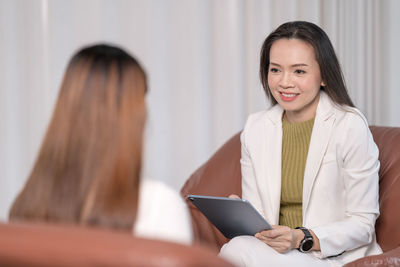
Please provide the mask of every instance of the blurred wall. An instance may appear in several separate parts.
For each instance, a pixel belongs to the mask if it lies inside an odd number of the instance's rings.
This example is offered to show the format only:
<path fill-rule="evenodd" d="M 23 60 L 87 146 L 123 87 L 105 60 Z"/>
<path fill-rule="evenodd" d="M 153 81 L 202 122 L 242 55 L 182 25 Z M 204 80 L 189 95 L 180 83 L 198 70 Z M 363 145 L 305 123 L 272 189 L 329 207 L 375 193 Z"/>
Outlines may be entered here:
<path fill-rule="evenodd" d="M 124 47 L 141 61 L 148 73 L 150 90 L 147 98 L 149 115 L 147 128 L 144 164 L 144 176 L 162 180 L 179 189 L 189 175 L 207 159 L 225 141 L 243 127 L 248 114 L 268 107 L 258 77 L 259 51 L 263 40 L 275 27 L 288 20 L 307 20 L 318 24 L 328 33 L 341 61 L 351 96 L 356 105 L 364 112 L 371 124 L 400 126 L 399 89 L 400 36 L 399 32 L 400 18 L 396 15 L 400 9 L 400 2 L 395 0 L 339 0 L 335 1 L 313 0 L 87 0 L 0 0 L 0 220 L 6 220 L 10 204 L 25 182 L 36 156 L 51 113 L 66 64 L 73 53 L 82 46 L 95 42 L 110 42 Z"/>

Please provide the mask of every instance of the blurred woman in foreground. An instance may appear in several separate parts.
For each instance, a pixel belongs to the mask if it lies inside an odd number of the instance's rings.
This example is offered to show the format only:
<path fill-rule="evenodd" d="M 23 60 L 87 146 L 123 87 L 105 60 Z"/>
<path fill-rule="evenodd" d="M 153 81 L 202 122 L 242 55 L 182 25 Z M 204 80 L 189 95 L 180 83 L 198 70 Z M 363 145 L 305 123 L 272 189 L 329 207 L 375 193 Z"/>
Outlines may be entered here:
<path fill-rule="evenodd" d="M 132 231 L 141 236 L 166 239 L 190 244 L 192 236 L 189 216 L 184 203 L 177 193 L 160 183 L 146 179 L 140 180 L 142 151 L 142 142 L 146 116 L 145 94 L 147 89 L 145 72 L 133 57 L 120 48 L 102 44 L 84 48 L 74 55 L 68 66 L 63 80 L 54 112 L 36 162 L 25 186 L 15 201 L 10 212 L 10 220 L 41 221 L 56 223 L 68 223 L 121 229 Z"/>

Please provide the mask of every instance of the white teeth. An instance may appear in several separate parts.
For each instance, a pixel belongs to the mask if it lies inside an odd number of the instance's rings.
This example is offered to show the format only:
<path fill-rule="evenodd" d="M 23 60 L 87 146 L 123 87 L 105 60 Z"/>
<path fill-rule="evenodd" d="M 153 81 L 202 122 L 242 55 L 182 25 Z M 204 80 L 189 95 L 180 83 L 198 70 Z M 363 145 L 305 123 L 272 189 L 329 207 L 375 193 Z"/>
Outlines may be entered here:
<path fill-rule="evenodd" d="M 281 93 L 284 97 L 293 97 L 297 95 L 295 94 L 293 94 Z"/>

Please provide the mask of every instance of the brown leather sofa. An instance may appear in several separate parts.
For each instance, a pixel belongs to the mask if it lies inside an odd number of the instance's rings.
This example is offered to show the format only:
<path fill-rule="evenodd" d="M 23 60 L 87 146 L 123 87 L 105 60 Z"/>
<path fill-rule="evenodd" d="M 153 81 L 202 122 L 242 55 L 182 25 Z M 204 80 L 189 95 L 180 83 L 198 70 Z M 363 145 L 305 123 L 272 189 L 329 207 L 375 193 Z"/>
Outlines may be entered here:
<path fill-rule="evenodd" d="M 380 255 L 362 258 L 346 265 L 347 267 L 364 266 L 400 266 L 400 128 L 388 127 L 370 127 L 375 141 L 379 148 L 380 153 L 379 158 L 381 165 L 379 174 L 380 178 L 380 210 L 381 214 L 376 223 L 376 230 L 377 240 L 381 247 L 384 253 Z M 227 196 L 232 193 L 241 196 L 240 144 L 239 132 L 228 141 L 202 166 L 190 177 L 181 190 L 181 194 L 184 198 L 189 194 L 220 196 Z M 195 238 L 195 242 L 210 247 L 217 253 L 221 246 L 228 241 L 188 200 L 186 200 L 190 209 Z"/>
<path fill-rule="evenodd" d="M 217 257 L 215 253 L 199 245 L 189 246 L 168 242 L 137 238 L 133 237 L 130 233 L 106 230 L 60 225 L 0 223 L 0 266 L 9 267 L 41 267 L 100 266 L 105 267 L 131 266 L 166 267 L 209 266 L 231 267 L 232 265 Z"/>

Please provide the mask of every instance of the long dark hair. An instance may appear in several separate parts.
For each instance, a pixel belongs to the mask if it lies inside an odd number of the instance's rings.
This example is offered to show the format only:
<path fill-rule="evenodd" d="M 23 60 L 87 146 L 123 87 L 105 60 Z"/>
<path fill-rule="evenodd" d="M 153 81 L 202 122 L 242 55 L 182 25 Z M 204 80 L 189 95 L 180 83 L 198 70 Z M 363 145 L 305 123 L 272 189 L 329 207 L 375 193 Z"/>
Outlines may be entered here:
<path fill-rule="evenodd" d="M 325 84 L 326 85 L 320 88 L 325 91 L 336 104 L 354 107 L 354 106 L 348 94 L 341 68 L 333 47 L 326 33 L 319 27 L 312 23 L 304 21 L 296 21 L 292 22 L 288 22 L 281 25 L 266 38 L 262 46 L 260 56 L 260 77 L 265 93 L 273 105 L 277 103 L 273 96 L 271 94 L 268 84 L 268 75 L 270 60 L 270 50 L 273 43 L 278 40 L 283 38 L 290 39 L 292 38 L 301 40 L 307 42 L 314 48 L 316 60 L 320 66 L 321 77 Z"/>
<path fill-rule="evenodd" d="M 146 84 L 145 72 L 134 58 L 122 49 L 113 46 L 101 44 L 88 47 L 81 50 L 71 59 L 64 76 L 55 109 L 34 167 L 24 188 L 15 201 L 10 212 L 10 220 L 17 220 L 58 222 L 99 226 L 132 230 L 137 208 L 142 147 L 142 138 L 146 114 L 145 100 Z"/>

